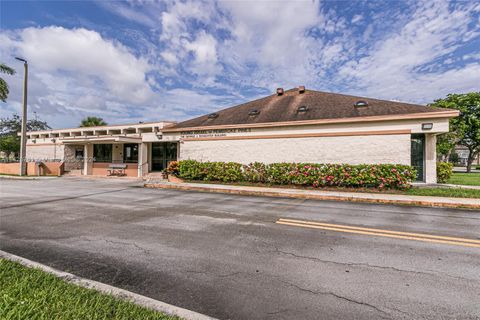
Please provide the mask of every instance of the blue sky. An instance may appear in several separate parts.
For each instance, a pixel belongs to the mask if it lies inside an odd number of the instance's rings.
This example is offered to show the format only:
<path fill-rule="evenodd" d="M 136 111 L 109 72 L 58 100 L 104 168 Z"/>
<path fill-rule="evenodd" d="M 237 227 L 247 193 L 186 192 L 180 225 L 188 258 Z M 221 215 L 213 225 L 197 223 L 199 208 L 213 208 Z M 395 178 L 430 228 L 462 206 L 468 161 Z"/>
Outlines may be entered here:
<path fill-rule="evenodd" d="M 0 117 L 20 112 L 22 83 L 22 65 L 13 59 L 16 54 L 29 60 L 29 109 L 55 128 L 76 126 L 83 117 L 93 115 L 102 117 L 109 123 L 134 123 L 139 121 L 182 120 L 271 94 L 277 87 L 289 88 L 302 85 L 312 89 L 425 104 L 449 94 L 480 90 L 480 1 L 424 1 L 207 1 L 6 1 L 0 1 L 0 61 L 16 68 L 19 72 L 14 76 L 5 76 L 11 87 L 11 95 L 7 103 L 0 103 Z"/>

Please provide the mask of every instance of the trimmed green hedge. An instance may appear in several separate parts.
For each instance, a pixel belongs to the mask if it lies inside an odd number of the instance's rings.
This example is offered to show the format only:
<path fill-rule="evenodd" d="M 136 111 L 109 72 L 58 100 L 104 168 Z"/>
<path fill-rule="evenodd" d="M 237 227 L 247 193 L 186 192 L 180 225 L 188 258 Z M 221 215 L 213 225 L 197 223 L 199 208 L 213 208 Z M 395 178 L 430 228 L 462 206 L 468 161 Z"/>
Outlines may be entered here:
<path fill-rule="evenodd" d="M 437 162 L 437 182 L 440 183 L 446 183 L 450 178 L 453 172 L 453 164 L 448 162 Z"/>
<path fill-rule="evenodd" d="M 267 164 L 256 162 L 248 165 L 232 162 L 200 162 L 192 160 L 179 161 L 179 176 L 184 179 L 189 180 L 230 182 L 243 182 L 262 183 L 282 185 L 294 185 L 318 187 L 334 186 L 339 187 L 354 187 L 408 189 L 416 173 L 413 167 L 405 165 L 379 164 L 364 164 L 360 165 L 334 164 L 290 163 L 277 163 Z"/>

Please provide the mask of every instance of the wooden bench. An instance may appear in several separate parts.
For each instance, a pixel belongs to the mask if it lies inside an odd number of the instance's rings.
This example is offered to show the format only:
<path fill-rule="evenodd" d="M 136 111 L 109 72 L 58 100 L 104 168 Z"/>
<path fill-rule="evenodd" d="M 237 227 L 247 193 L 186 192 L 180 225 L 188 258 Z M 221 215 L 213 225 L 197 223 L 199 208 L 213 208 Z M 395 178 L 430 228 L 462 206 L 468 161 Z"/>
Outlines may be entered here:
<path fill-rule="evenodd" d="M 115 164 L 117 163 L 112 163 L 111 165 L 110 163 L 107 171 L 109 172 L 109 176 L 124 176 L 126 175 L 125 170 L 127 168 L 127 164 L 121 163 Z"/>

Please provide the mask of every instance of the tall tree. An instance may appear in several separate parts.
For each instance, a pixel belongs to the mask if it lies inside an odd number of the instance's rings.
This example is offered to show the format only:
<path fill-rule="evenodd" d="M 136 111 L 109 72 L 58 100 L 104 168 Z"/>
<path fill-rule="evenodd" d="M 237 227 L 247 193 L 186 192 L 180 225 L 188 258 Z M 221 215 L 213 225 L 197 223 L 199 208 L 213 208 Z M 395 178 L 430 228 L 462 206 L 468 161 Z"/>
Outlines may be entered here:
<path fill-rule="evenodd" d="M 16 158 L 20 150 L 20 145 L 21 139 L 18 133 L 21 132 L 21 118 L 18 114 L 13 114 L 11 118 L 4 118 L 0 119 L 0 151 L 5 152 L 8 158 L 13 153 Z M 27 131 L 31 131 L 46 130 L 50 128 L 46 122 L 41 120 L 35 119 L 31 119 L 27 121 Z"/>
<path fill-rule="evenodd" d="M 80 127 L 86 127 L 99 126 L 103 126 L 108 124 L 101 118 L 99 117 L 90 116 L 92 117 L 88 117 L 82 120 L 80 124 Z"/>
<path fill-rule="evenodd" d="M 9 93 L 9 87 L 7 83 L 4 79 L 0 77 L 0 100 L 4 102 L 5 103 Z M 9 75 L 13 75 L 15 72 L 15 70 L 2 63 L 0 63 L 0 73 L 8 74 Z"/>
<path fill-rule="evenodd" d="M 455 133 L 456 137 L 453 141 L 457 144 L 464 146 L 469 150 L 469 155 L 467 159 L 467 172 L 471 171 L 472 162 L 480 152 L 480 92 L 470 92 L 472 93 L 460 94 L 448 94 L 445 99 L 439 99 L 434 101 L 430 106 L 456 109 L 460 111 L 460 116 L 450 120 L 450 124 L 451 130 Z"/>
<path fill-rule="evenodd" d="M 441 158 L 441 161 L 449 161 L 450 158 L 457 142 L 457 136 L 455 132 L 450 132 L 439 135 L 437 138 L 437 143 L 436 147 L 437 153 Z"/>

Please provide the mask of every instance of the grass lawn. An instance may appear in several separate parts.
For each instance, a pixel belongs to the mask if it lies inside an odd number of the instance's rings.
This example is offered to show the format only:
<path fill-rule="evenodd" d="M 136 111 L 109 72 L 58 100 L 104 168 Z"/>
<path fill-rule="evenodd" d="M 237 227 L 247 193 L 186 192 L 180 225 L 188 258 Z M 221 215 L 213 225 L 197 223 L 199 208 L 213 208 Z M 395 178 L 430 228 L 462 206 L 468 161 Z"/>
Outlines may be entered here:
<path fill-rule="evenodd" d="M 59 278 L 38 269 L 27 268 L 18 263 L 4 259 L 0 259 L 0 319 L 54 319 L 58 320 L 69 319 L 126 319 L 146 319 L 179 320 L 180 318 L 166 315 L 105 294 L 68 283 Z"/>
<path fill-rule="evenodd" d="M 469 185 L 480 186 L 480 173 L 453 173 L 451 177 L 448 181 L 448 183 L 452 184 L 465 185 Z"/>
<path fill-rule="evenodd" d="M 403 193 L 408 195 L 431 196 L 451 197 L 458 198 L 480 198 L 480 190 L 472 189 L 448 188 L 412 188 Z"/>

